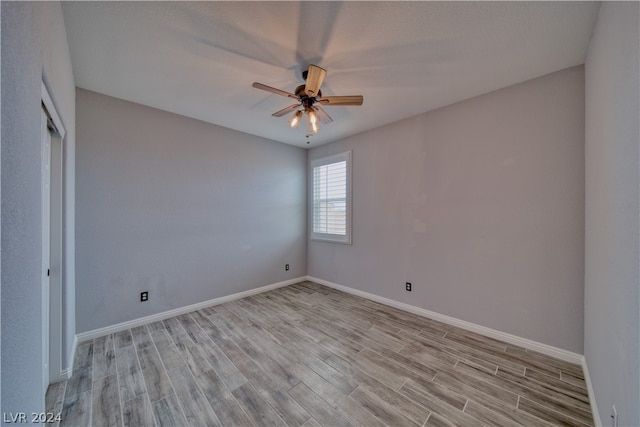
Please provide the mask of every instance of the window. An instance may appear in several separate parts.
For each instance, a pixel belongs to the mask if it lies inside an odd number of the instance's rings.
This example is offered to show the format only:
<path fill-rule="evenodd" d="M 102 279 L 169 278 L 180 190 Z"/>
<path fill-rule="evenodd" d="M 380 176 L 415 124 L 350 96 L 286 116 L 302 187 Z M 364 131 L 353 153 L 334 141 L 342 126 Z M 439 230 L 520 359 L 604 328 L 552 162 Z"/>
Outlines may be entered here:
<path fill-rule="evenodd" d="M 340 243 L 351 244 L 351 151 L 311 161 L 313 195 L 312 200 L 312 229 L 311 236 L 312 240 L 320 240 Z"/>

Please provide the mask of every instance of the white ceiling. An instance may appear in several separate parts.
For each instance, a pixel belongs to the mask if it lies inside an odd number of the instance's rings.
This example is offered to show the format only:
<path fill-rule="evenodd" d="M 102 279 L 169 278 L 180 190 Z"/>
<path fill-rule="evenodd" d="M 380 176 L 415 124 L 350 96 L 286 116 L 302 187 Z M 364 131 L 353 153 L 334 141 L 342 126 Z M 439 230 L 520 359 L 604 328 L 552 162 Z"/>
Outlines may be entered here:
<path fill-rule="evenodd" d="M 329 106 L 324 108 L 335 120 L 310 139 L 313 147 L 584 62 L 599 5 L 594 2 L 255 2 L 62 2 L 76 86 L 304 148 L 306 128 L 289 129 L 286 117 L 276 118 L 270 114 L 292 104 L 292 100 L 250 87 L 256 81 L 291 92 L 302 82 L 301 73 L 310 63 L 322 66 L 328 73 L 322 88 L 323 96 L 363 94 L 365 103 L 359 107 Z"/>

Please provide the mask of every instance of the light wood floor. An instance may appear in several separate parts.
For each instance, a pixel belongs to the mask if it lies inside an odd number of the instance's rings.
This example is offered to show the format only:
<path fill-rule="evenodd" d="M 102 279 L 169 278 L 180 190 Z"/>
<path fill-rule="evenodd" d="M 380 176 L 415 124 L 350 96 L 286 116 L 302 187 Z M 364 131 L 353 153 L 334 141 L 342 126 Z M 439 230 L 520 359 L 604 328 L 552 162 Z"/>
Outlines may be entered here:
<path fill-rule="evenodd" d="M 72 379 L 52 386 L 47 394 L 48 412 L 62 412 L 62 425 L 129 426 L 261 426 L 272 425 L 383 426 L 425 425 L 506 426 L 593 425 L 581 367 L 312 283 L 305 282 L 85 342 L 78 346 Z"/>

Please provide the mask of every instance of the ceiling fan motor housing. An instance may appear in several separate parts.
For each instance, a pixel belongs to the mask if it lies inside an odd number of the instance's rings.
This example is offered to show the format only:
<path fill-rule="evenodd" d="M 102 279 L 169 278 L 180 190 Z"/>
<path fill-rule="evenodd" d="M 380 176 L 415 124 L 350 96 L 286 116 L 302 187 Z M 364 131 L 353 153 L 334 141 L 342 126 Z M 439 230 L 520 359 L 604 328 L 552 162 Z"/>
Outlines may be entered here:
<path fill-rule="evenodd" d="M 295 90 L 295 94 L 299 99 L 301 102 L 305 107 L 309 107 L 313 105 L 313 104 L 316 100 L 316 98 L 322 97 L 322 93 L 320 89 L 318 92 L 318 96 L 316 97 L 310 97 L 306 94 L 305 89 L 305 85 L 299 85 Z"/>

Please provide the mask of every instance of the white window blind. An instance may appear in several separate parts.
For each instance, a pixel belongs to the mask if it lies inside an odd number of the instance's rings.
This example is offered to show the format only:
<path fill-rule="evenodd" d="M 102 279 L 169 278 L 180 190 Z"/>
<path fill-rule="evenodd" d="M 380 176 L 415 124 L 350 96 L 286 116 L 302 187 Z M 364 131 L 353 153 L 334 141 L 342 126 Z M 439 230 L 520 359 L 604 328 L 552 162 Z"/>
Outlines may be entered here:
<path fill-rule="evenodd" d="M 350 186 L 350 164 L 351 152 L 341 153 L 341 154 L 321 159 L 313 160 L 312 165 L 313 195 L 312 202 L 313 219 L 312 224 L 312 239 L 347 243 L 351 243 Z"/>

